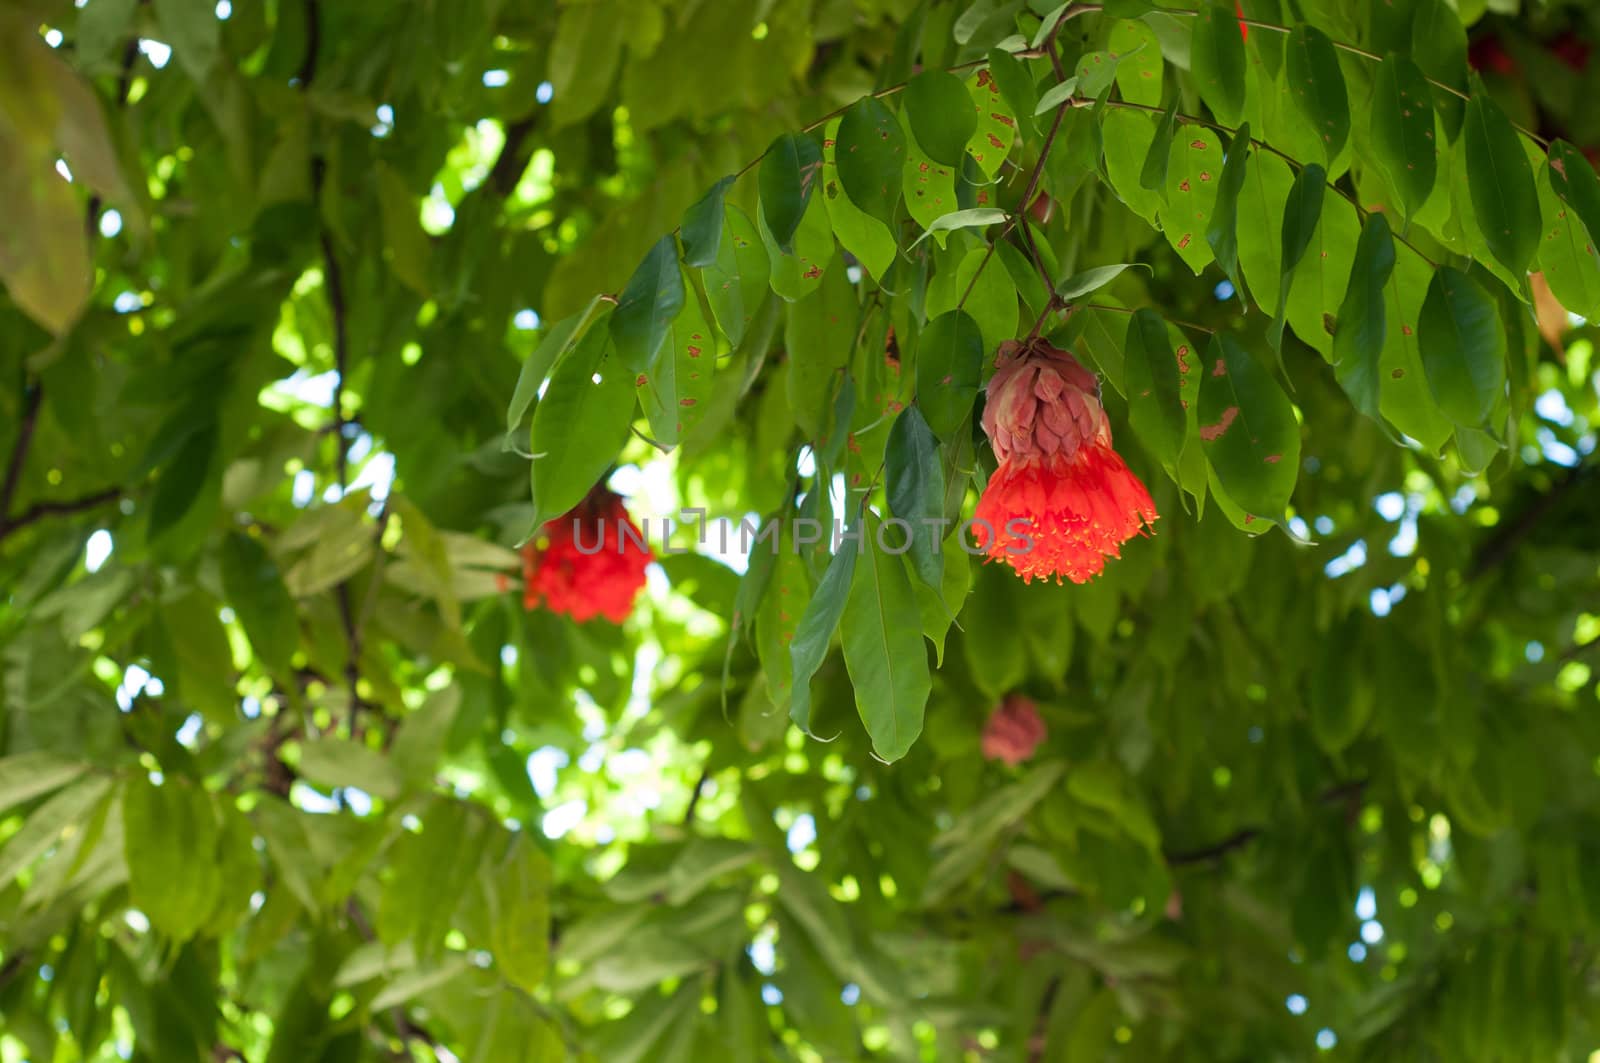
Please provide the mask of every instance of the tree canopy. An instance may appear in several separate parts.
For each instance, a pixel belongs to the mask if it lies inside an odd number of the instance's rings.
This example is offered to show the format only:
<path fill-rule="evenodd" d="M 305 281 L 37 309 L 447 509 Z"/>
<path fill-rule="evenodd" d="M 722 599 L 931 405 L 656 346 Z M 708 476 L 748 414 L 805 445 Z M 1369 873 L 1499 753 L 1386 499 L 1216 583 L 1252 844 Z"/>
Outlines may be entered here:
<path fill-rule="evenodd" d="M 14 0 L 0 14 L 0 1060 L 278 1063 L 765 1060 L 1576 1060 L 1600 1051 L 1600 492 L 1597 481 L 1600 159 L 1600 18 L 1576 0 L 1103 0 L 427 0 Z M 1024 565 L 971 519 L 1021 507 L 1050 549 Z"/>

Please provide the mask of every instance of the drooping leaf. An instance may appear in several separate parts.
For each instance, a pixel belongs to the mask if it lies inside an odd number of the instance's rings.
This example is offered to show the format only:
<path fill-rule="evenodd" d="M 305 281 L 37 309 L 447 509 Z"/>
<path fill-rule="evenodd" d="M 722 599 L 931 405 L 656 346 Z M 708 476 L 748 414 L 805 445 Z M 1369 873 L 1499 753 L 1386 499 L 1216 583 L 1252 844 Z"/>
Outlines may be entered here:
<path fill-rule="evenodd" d="M 734 180 L 731 175 L 720 179 L 698 200 L 685 211 L 681 225 L 681 233 L 684 250 L 684 264 L 690 267 L 704 268 L 712 266 L 718 262 L 725 221 L 725 198 L 727 190 Z"/>
<path fill-rule="evenodd" d="M 917 612 L 916 598 L 902 555 L 884 548 L 880 521 L 869 513 L 861 527 L 865 557 L 856 565 L 840 624 L 845 663 L 855 692 L 857 707 L 877 755 L 890 763 L 905 756 L 922 731 L 924 709 L 931 689 L 927 652 L 919 626 L 904 621 Z M 840 550 L 848 552 L 855 548 L 846 542 Z"/>
<path fill-rule="evenodd" d="M 1516 277 L 1524 276 L 1538 246 L 1541 221 L 1536 188 L 1526 152 L 1516 131 L 1481 83 L 1475 79 L 1472 100 L 1468 103 L 1463 129 L 1469 189 L 1476 221 L 1489 252 Z"/>
<path fill-rule="evenodd" d="M 1198 431 L 1207 460 L 1226 494 L 1249 514 L 1275 521 L 1282 518 L 1297 478 L 1300 450 L 1300 432 L 1293 405 L 1269 372 L 1231 334 L 1217 333 L 1209 344 L 1202 370 Z"/>
<path fill-rule="evenodd" d="M 724 232 L 718 246 L 716 262 L 704 269 L 706 294 L 719 327 L 735 348 L 739 345 L 763 300 L 768 297 L 770 262 L 759 233 L 747 215 L 735 205 L 725 207 Z"/>
<path fill-rule="evenodd" d="M 1235 11 L 1214 0 L 1204 0 L 1194 21 L 1191 44 L 1191 68 L 1202 97 L 1220 122 L 1230 127 L 1237 125 L 1244 107 L 1246 81 L 1245 50 Z"/>
<path fill-rule="evenodd" d="M 903 410 L 891 428 L 886 451 L 886 496 L 891 515 L 909 526 L 909 551 L 913 570 L 923 583 L 936 591 L 942 587 L 944 568 L 940 546 L 942 538 L 938 528 L 943 516 L 944 476 L 938 440 L 917 405 Z"/>
<path fill-rule="evenodd" d="M 1345 296 L 1339 311 L 1333 341 L 1334 362 L 1338 380 L 1359 411 L 1382 424 L 1379 409 L 1381 358 L 1387 331 L 1386 311 L 1384 293 L 1395 266 L 1395 246 L 1387 221 L 1381 213 L 1375 211 L 1368 218 L 1360 237 Z"/>
<path fill-rule="evenodd" d="M 856 544 L 848 540 L 851 534 L 862 534 L 862 526 L 858 517 L 852 524 L 830 560 L 822 578 L 805 610 L 790 646 L 793 677 L 793 685 L 790 703 L 790 717 L 807 735 L 812 733 L 812 706 L 810 682 L 826 655 L 834 633 L 838 628 L 850 596 L 859 554 Z"/>
<path fill-rule="evenodd" d="M 1077 273 L 1058 282 L 1055 293 L 1060 300 L 1068 302 L 1080 298 L 1108 285 L 1129 268 L 1150 268 L 1142 263 L 1119 263 L 1096 267 Z"/>
<path fill-rule="evenodd" d="M 184 780 L 166 780 L 159 786 L 141 778 L 129 781 L 122 798 L 123 826 L 131 900 L 158 930 L 178 941 L 185 941 L 204 925 L 219 894 L 221 883 L 215 856 L 220 828 L 209 795 Z M 184 874 L 173 874 L 175 868 L 184 868 Z"/>
<path fill-rule="evenodd" d="M 622 364 L 636 373 L 647 372 L 654 363 L 673 321 L 684 306 L 684 288 L 677 258 L 676 242 L 670 234 L 661 238 L 647 254 L 621 294 L 608 322 L 615 354 Z"/>
<path fill-rule="evenodd" d="M 910 245 L 914 247 L 928 236 L 962 229 L 982 227 L 1006 221 L 1008 216 L 1004 211 L 994 208 L 971 208 L 940 215 L 927 225 L 925 233 Z"/>
<path fill-rule="evenodd" d="M 1178 129 L 1170 145 L 1171 156 L 1168 168 L 1165 203 L 1159 214 L 1163 231 L 1168 241 L 1194 273 L 1198 274 L 1214 259 L 1205 235 L 1211 225 L 1223 162 L 1219 133 L 1200 127 L 1186 126 Z"/>
<path fill-rule="evenodd" d="M 299 631 L 296 608 L 275 562 L 256 539 L 241 532 L 233 532 L 224 541 L 221 553 L 221 568 L 224 592 L 257 655 L 268 670 L 281 674 L 289 667 L 292 655 L 299 642 Z"/>
<path fill-rule="evenodd" d="M 900 196 L 902 171 L 906 158 L 904 135 L 894 114 L 878 99 L 867 96 L 847 110 L 841 119 L 835 148 L 840 182 L 849 198 L 865 212 L 887 223 L 892 221 L 894 208 Z"/>
<path fill-rule="evenodd" d="M 629 371 L 612 349 L 607 330 L 592 329 L 553 373 L 545 396 L 536 408 L 531 429 L 531 476 L 535 513 L 528 535 L 534 534 L 545 522 L 562 515 L 582 500 L 614 459 L 627 434 L 635 406 L 635 374 Z"/>
<path fill-rule="evenodd" d="M 583 311 L 562 320 L 551 326 L 538 346 L 522 365 L 507 413 L 507 449 L 513 436 L 521 427 L 552 367 L 580 341 L 589 325 L 600 311 L 605 302 L 597 296 L 592 298 Z"/>
<path fill-rule="evenodd" d="M 1148 147 L 1141 169 L 1139 179 L 1140 187 L 1157 193 L 1164 201 L 1167 194 L 1167 178 L 1176 126 L 1176 115 L 1180 99 L 1174 98 L 1162 116 Z"/>
<path fill-rule="evenodd" d="M 983 337 L 973 319 L 962 310 L 952 310 L 930 321 L 918 341 L 916 360 L 918 403 L 930 427 L 940 438 L 949 439 L 970 416 L 981 381 L 984 352 Z"/>
<path fill-rule="evenodd" d="M 1548 171 L 1550 184 L 1555 194 L 1575 212 L 1582 221 L 1591 241 L 1600 239 L 1594 235 L 1600 231 L 1600 179 L 1584 154 L 1564 140 L 1557 139 L 1550 145 Z"/>
<path fill-rule="evenodd" d="M 1247 174 L 1247 159 L 1251 150 L 1250 123 L 1243 123 L 1229 146 L 1218 183 L 1216 201 L 1205 237 L 1219 265 L 1230 280 L 1244 305 L 1248 307 L 1244 294 L 1245 288 L 1239 262 L 1238 239 L 1238 219 L 1239 199 Z"/>
<path fill-rule="evenodd" d="M 1447 265 L 1436 272 L 1422 306 L 1418 329 L 1418 344 L 1429 386 L 1442 411 L 1460 426 L 1482 426 L 1503 394 L 1506 377 L 1506 340 L 1494 302 L 1472 278 Z"/>
<path fill-rule="evenodd" d="M 1321 166 L 1313 163 L 1305 166 L 1296 176 L 1285 201 L 1281 232 L 1279 302 L 1271 328 L 1274 347 L 1280 347 L 1287 306 L 1287 300 L 1295 271 L 1306 251 L 1321 220 L 1326 178 Z"/>
<path fill-rule="evenodd" d="M 1125 18 L 1113 24 L 1107 48 L 1121 60 L 1115 74 L 1121 99 L 1146 106 L 1159 106 L 1163 93 L 1163 78 L 1165 66 L 1157 34 L 1141 20 Z"/>
<path fill-rule="evenodd" d="M 924 153 L 933 160 L 948 166 L 960 167 L 968 141 L 976 130 L 977 120 L 971 106 L 971 97 L 961 79 L 943 70 L 926 70 L 911 79 L 905 90 L 905 109 L 913 135 Z"/>
<path fill-rule="evenodd" d="M 1323 149 L 1324 164 L 1330 168 L 1345 144 L 1350 132 L 1350 109 L 1344 79 L 1333 44 L 1325 33 L 1309 23 L 1299 22 L 1294 25 L 1286 39 L 1285 73 L 1292 100 L 1316 136 Z"/>
<path fill-rule="evenodd" d="M 1410 59 L 1403 55 L 1389 54 L 1380 65 L 1375 75 L 1372 100 L 1371 134 L 1374 153 L 1400 198 L 1400 206 L 1408 219 L 1416 214 L 1432 193 L 1437 173 L 1438 147 L 1435 140 L 1435 113 L 1432 104 L 1432 90 L 1423 74 Z"/>
<path fill-rule="evenodd" d="M 804 216 L 821 169 L 821 148 L 810 134 L 782 134 L 772 142 L 760 166 L 758 179 L 762 217 L 778 248 L 786 253 L 793 252 L 793 238 Z"/>
<path fill-rule="evenodd" d="M 1143 307 L 1130 317 L 1124 353 L 1124 378 L 1129 407 L 1129 420 L 1141 442 L 1170 471 L 1175 470 L 1185 445 L 1188 419 L 1181 396 L 1182 385 L 1179 362 L 1172 349 L 1166 324 L 1155 311 Z"/>

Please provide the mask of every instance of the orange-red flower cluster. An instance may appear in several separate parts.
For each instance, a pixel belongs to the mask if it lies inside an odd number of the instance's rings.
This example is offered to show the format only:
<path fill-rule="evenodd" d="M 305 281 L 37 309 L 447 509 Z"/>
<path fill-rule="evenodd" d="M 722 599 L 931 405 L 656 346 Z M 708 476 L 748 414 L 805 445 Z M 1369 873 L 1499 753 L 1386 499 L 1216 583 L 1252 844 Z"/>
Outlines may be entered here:
<path fill-rule="evenodd" d="M 976 509 L 975 537 L 991 558 L 1007 563 L 1027 580 L 1052 577 L 1083 583 L 1102 572 L 1107 557 L 1120 557 L 1120 546 L 1158 517 L 1146 487 L 1112 448 L 1109 421 L 1100 403 L 1098 379 L 1067 353 L 1039 339 L 1025 345 L 1010 341 L 1001 346 L 997 371 L 989 383 L 982 424 L 1000 464 L 988 483 Z"/>
<path fill-rule="evenodd" d="M 999 760 L 1014 766 L 1031 758 L 1047 736 L 1047 728 L 1032 700 L 1022 695 L 1014 693 L 1006 696 L 1002 703 L 994 709 L 984 727 L 981 746 L 983 756 L 990 761 Z"/>
<path fill-rule="evenodd" d="M 541 606 L 584 622 L 598 615 L 620 625 L 628 616 L 645 581 L 645 569 L 654 559 L 643 535 L 629 517 L 621 497 L 600 485 L 583 502 L 561 517 L 547 523 L 536 538 L 523 548 L 524 605 L 528 610 Z"/>

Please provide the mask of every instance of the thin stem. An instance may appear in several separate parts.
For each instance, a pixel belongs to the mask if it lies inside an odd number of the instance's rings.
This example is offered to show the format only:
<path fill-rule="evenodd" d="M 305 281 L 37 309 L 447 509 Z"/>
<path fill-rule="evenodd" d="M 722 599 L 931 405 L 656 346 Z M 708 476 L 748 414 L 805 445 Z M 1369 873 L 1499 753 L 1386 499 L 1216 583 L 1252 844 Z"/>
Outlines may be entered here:
<path fill-rule="evenodd" d="M 1239 130 L 1191 115 L 1178 113 L 1174 117 L 1180 122 L 1213 130 L 1236 137 Z M 1296 171 L 1303 170 L 1306 164 L 1266 142 L 1251 136 L 1250 143 L 1259 149 L 1264 150 L 1281 158 Z M 1329 179 L 1325 186 L 1350 204 L 1363 224 L 1371 212 L 1365 208 L 1349 193 Z M 1103 106 L 1156 114 L 1166 113 L 1162 108 L 1125 101 L 1105 100 Z M 1411 250 L 1433 269 L 1439 269 L 1439 264 L 1399 233 L 1394 233 L 1394 239 Z M 1072 106 L 1085 107 L 1095 106 L 1100 101 L 1088 100 L 1069 101 Z"/>
<path fill-rule="evenodd" d="M 1137 308 L 1121 307 L 1107 304 L 1089 303 L 1075 303 L 1075 307 L 1088 310 L 1104 310 L 1132 315 L 1137 312 Z M 1168 318 L 1165 319 L 1171 323 L 1180 327 L 1212 334 L 1216 332 L 1215 328 L 1197 323 Z"/>
<path fill-rule="evenodd" d="M 0 527 L 4 527 L 20 482 L 23 467 L 33 438 L 42 401 L 42 386 L 36 382 L 26 388 L 23 409 L 16 440 L 3 483 L 0 487 Z"/>

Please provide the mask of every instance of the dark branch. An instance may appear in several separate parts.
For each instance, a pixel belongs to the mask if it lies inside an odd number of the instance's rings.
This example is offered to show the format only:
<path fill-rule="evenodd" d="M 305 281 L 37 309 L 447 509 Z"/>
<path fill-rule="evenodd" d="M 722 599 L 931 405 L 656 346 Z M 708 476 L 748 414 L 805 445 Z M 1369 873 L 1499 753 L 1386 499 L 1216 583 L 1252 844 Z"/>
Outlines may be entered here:
<path fill-rule="evenodd" d="M 709 780 L 710 774 L 709 769 L 702 769 L 697 779 L 693 789 L 682 820 L 683 825 L 687 827 L 692 824 L 704 789 Z"/>
<path fill-rule="evenodd" d="M 1595 466 L 1591 464 L 1580 464 L 1572 468 L 1565 477 L 1540 496 L 1514 519 L 1501 525 L 1494 534 L 1487 538 L 1475 554 L 1468 572 L 1468 579 L 1473 581 L 1506 562 L 1549 514 L 1586 479 Z"/>
<path fill-rule="evenodd" d="M 25 386 L 23 405 L 16 441 L 8 465 L 3 483 L 0 487 L 0 527 L 5 526 L 20 482 L 23 468 L 36 426 L 42 399 L 42 387 L 37 383 Z"/>
<path fill-rule="evenodd" d="M 487 182 L 488 187 L 500 198 L 506 198 L 513 192 L 520 181 L 528 160 L 527 142 L 537 126 L 541 110 L 506 127 L 504 144 L 490 172 Z"/>
<path fill-rule="evenodd" d="M 1180 866 L 1205 862 L 1219 858 L 1250 843 L 1261 834 L 1260 828 L 1245 828 L 1213 844 L 1197 849 L 1166 853 L 1166 861 L 1169 866 Z"/>
<path fill-rule="evenodd" d="M 121 488 L 111 487 L 76 499 L 36 503 L 12 520 L 0 520 L 0 539 L 4 539 L 13 533 L 50 516 L 66 515 L 87 511 L 120 498 L 122 494 Z"/>

